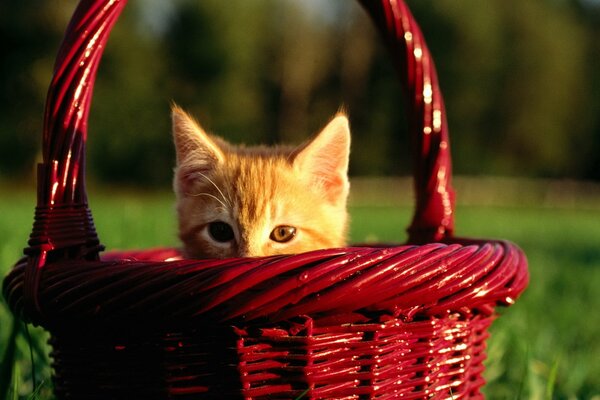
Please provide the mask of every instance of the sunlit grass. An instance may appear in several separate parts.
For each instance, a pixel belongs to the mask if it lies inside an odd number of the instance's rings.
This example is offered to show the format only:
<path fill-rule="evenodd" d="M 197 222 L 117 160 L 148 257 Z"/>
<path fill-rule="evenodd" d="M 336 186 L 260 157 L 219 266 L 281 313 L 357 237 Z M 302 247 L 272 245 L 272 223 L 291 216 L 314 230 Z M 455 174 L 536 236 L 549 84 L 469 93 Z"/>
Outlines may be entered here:
<path fill-rule="evenodd" d="M 531 285 L 513 307 L 500 310 L 501 316 L 492 326 L 492 336 L 488 342 L 488 358 L 485 376 L 489 383 L 484 389 L 489 399 L 541 399 L 558 398 L 589 399 L 600 395 L 600 341 L 600 295 L 600 208 L 584 210 L 529 206 L 494 207 L 460 206 L 457 211 L 457 234 L 461 236 L 509 239 L 520 245 L 526 252 L 530 263 Z M 101 241 L 110 249 L 177 245 L 172 194 L 164 193 L 99 190 L 91 196 L 91 204 Z M 14 194 L 1 186 L 0 208 L 0 276 L 4 275 L 21 255 L 29 234 L 33 218 L 34 194 L 19 191 Z M 409 223 L 412 209 L 408 206 L 369 206 L 354 202 L 352 209 L 352 242 L 401 242 L 406 239 L 405 228 Z M 22 399 L 30 396 L 33 391 L 29 345 L 21 323 L 16 344 L 12 370 L 16 373 L 9 390 L 0 394 Z M 37 382 L 44 382 L 33 398 L 47 399 L 51 396 L 45 332 L 34 327 L 31 331 Z M 3 301 L 0 305 L 0 357 L 5 356 L 10 347 L 12 318 Z"/>

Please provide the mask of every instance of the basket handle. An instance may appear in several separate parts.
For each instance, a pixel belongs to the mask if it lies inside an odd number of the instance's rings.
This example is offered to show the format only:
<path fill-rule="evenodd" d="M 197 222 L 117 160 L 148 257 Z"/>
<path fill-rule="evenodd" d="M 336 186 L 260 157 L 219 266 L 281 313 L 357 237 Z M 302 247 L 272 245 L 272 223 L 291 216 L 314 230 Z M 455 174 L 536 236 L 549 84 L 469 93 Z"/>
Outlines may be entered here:
<path fill-rule="evenodd" d="M 68 27 L 56 60 L 53 78 L 47 96 L 43 130 L 43 161 L 38 168 L 38 197 L 34 227 L 26 253 L 30 256 L 31 267 L 26 275 L 30 294 L 35 298 L 39 274 L 49 255 L 60 258 L 97 258 L 101 249 L 88 205 L 85 184 L 85 147 L 88 117 L 96 73 L 108 36 L 128 0 L 81 0 Z M 411 242 L 439 241 L 452 236 L 454 196 L 451 184 L 451 166 L 445 109 L 432 59 L 421 32 L 412 15 L 402 0 L 359 0 L 381 30 L 399 70 L 407 102 L 414 149 L 414 181 L 416 192 L 416 208 L 414 217 L 409 229 Z"/>
<path fill-rule="evenodd" d="M 408 107 L 407 115 L 412 143 L 414 187 L 416 199 L 415 211 L 412 222 L 408 229 L 410 243 L 421 243 L 441 241 L 452 237 L 454 228 L 454 218 L 455 196 L 451 182 L 452 176 L 452 168 L 445 106 L 439 85 L 435 65 L 420 28 L 409 9 L 403 0 L 359 0 L 363 7 L 371 16 L 387 44 L 397 68 L 403 85 L 405 103 Z"/>
<path fill-rule="evenodd" d="M 37 168 L 37 204 L 32 232 L 25 253 L 28 257 L 24 277 L 24 297 L 25 315 L 34 316 L 41 314 L 38 296 L 42 270 L 49 259 L 98 259 L 102 247 L 99 241 L 88 204 L 85 183 L 85 147 L 88 118 L 97 68 L 110 32 L 127 0 L 81 0 L 68 26 L 55 63 L 53 77 L 47 94 L 43 126 L 42 161 Z"/>

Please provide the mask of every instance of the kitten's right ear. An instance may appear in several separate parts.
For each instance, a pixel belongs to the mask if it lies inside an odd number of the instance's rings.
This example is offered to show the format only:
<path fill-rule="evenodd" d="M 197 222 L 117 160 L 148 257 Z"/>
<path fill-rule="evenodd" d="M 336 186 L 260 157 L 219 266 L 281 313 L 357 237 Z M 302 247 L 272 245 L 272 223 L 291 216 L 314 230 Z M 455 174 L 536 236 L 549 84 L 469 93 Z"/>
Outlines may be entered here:
<path fill-rule="evenodd" d="M 183 189 L 194 181 L 199 179 L 204 175 L 211 173 L 224 159 L 224 153 L 217 143 L 204 131 L 196 121 L 178 106 L 174 104 L 172 106 L 172 130 L 176 151 L 177 168 L 176 185 Z"/>
<path fill-rule="evenodd" d="M 305 145 L 299 148 L 293 153 L 294 165 L 318 187 L 322 190 L 326 198 L 332 203 L 345 206 L 349 190 L 348 173 L 348 168 L 350 148 L 350 131 L 348 117 L 343 113 L 338 113 L 320 133 Z"/>

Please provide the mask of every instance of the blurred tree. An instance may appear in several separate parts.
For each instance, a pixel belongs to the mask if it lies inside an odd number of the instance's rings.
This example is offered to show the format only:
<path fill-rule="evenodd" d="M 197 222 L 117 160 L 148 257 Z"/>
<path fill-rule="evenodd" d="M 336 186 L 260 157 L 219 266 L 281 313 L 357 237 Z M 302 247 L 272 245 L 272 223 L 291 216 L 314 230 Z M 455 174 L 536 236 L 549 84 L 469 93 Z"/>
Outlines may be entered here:
<path fill-rule="evenodd" d="M 144 6 L 143 2 L 131 2 L 121 15 L 120 20 L 113 29 L 99 68 L 90 118 L 88 147 L 90 175 L 104 181 L 129 184 L 163 185 L 170 180 L 174 159 L 171 142 L 169 112 L 169 96 L 166 90 L 166 79 L 168 75 L 165 64 L 165 59 L 160 43 L 140 17 L 139 8 Z"/>
<path fill-rule="evenodd" d="M 165 40 L 169 70 L 169 88 L 173 99 L 197 116 L 204 127 L 229 139 L 251 143 L 269 141 L 269 125 L 266 109 L 269 94 L 265 72 L 270 43 L 269 30 L 271 21 L 268 9 L 274 1 L 230 1 L 225 8 L 222 2 L 214 0 L 203 1 L 183 0 L 177 10 L 176 15 L 168 29 Z"/>
<path fill-rule="evenodd" d="M 280 4 L 276 11 L 276 32 L 279 39 L 275 46 L 276 55 L 272 61 L 276 69 L 271 72 L 279 87 L 278 119 L 279 123 L 279 140 L 287 142 L 299 142 L 305 139 L 310 132 L 311 118 L 314 110 L 324 124 L 340 106 L 333 100 L 340 96 L 332 91 L 318 97 L 319 89 L 327 85 L 335 66 L 337 49 L 336 42 L 337 36 L 335 30 L 319 20 L 321 16 L 317 10 L 309 10 L 306 5 L 296 2 L 285 2 Z M 321 102 L 323 107 L 316 111 L 313 106 L 315 102 Z"/>
<path fill-rule="evenodd" d="M 173 161 L 169 122 L 169 101 L 174 100 L 194 114 L 206 128 L 236 142 L 256 143 L 299 142 L 321 127 L 342 104 L 349 110 L 353 131 L 352 174 L 408 174 L 410 163 L 404 109 L 398 78 L 370 21 L 355 1 L 235 0 L 177 0 L 167 3 L 156 1 L 131 1 L 112 34 L 99 70 L 90 120 L 90 176 L 104 181 L 143 184 L 169 184 Z M 502 174 L 600 179 L 600 67 L 600 30 L 597 3 L 574 0 L 489 1 L 408 0 L 434 55 L 447 105 L 456 172 L 460 174 Z M 0 67 L 0 177 L 30 171 L 40 137 L 43 102 L 60 36 L 75 1 L 42 4 L 31 0 L 8 0 L 0 4 L 0 41 L 5 57 Z"/>
<path fill-rule="evenodd" d="M 588 65 L 585 61 L 589 42 L 584 30 L 567 4 L 550 4 L 539 1 L 517 2 L 508 6 L 506 2 L 499 2 L 505 26 L 505 44 L 506 70 L 502 80 L 502 89 L 497 104 L 504 127 L 493 131 L 503 142 L 497 148 L 508 155 L 505 160 L 499 159 L 493 167 L 515 174 L 523 172 L 540 176 L 550 176 L 573 175 L 578 173 L 581 137 L 588 133 L 590 126 L 590 118 L 581 112 L 589 101 L 591 93 L 587 89 Z"/>
<path fill-rule="evenodd" d="M 593 0 L 570 0 L 573 7 L 577 12 L 579 17 L 578 21 L 584 25 L 588 33 L 590 49 L 584 61 L 588 67 L 586 71 L 586 83 L 585 91 L 590 94 L 588 101 L 578 113 L 592 119 L 590 128 L 585 136 L 582 136 L 577 144 L 579 151 L 579 157 L 575 158 L 583 172 L 578 173 L 576 176 L 600 181 L 600 111 L 600 65 L 600 2 Z"/>
<path fill-rule="evenodd" d="M 487 168 L 485 164 L 493 154 L 493 149 L 490 149 L 490 135 L 489 128 L 497 111 L 494 105 L 494 100 L 500 88 L 499 76 L 503 73 L 500 52 L 502 45 L 502 22 L 498 16 L 497 2 L 491 1 L 481 2 L 466 0 L 459 4 L 443 1 L 411 2 L 416 17 L 419 21 L 436 63 L 447 108 L 455 169 L 457 173 L 477 173 Z"/>
<path fill-rule="evenodd" d="M 64 13 L 65 5 L 73 7 L 74 1 L 64 2 L 59 6 L 52 2 L 41 2 L 33 0 L 3 0 L 0 4 L 0 50 L 2 57 L 0 64 L 0 178 L 20 176 L 32 174 L 34 158 L 40 142 L 45 95 L 51 77 L 55 54 L 63 31 L 68 20 L 68 13 Z"/>
<path fill-rule="evenodd" d="M 411 160 L 404 102 L 400 82 L 388 55 L 388 50 L 379 39 L 379 34 L 364 11 L 358 7 L 349 7 L 341 17 L 344 27 L 340 41 L 341 51 L 339 73 L 342 85 L 341 90 L 343 100 L 348 109 L 352 124 L 353 139 L 351 161 L 351 172 L 363 175 L 394 175 L 410 173 Z"/>
<path fill-rule="evenodd" d="M 588 71 L 585 59 L 589 43 L 584 29 L 578 22 L 572 8 L 568 4 L 538 0 L 526 2 L 495 0 L 484 2 L 465 0 L 458 6 L 455 1 L 421 1 L 414 8 L 434 54 L 447 104 L 457 172 L 471 174 L 486 173 L 543 176 L 562 176 L 580 174 L 582 170 L 578 166 L 578 143 L 589 131 L 589 116 L 581 114 L 591 93 L 586 88 Z"/>

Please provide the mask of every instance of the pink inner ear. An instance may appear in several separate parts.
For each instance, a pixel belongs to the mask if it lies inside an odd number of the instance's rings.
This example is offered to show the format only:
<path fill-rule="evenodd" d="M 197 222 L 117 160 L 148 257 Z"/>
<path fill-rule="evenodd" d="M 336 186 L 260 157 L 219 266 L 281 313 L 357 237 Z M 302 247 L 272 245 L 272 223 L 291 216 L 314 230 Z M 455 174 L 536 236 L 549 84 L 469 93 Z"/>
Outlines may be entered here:
<path fill-rule="evenodd" d="M 347 177 L 348 157 L 348 142 L 344 136 L 330 137 L 331 130 L 326 130 L 331 128 L 331 122 L 321 134 L 305 147 L 297 156 L 295 161 L 301 172 L 317 185 L 323 193 L 328 201 L 334 204 L 338 204 L 345 201 L 348 194 L 348 190 L 349 186 Z"/>
<path fill-rule="evenodd" d="M 345 200 L 348 194 L 349 184 L 346 175 L 339 171 L 330 171 L 326 174 L 322 174 L 315 170 L 312 175 L 315 182 L 322 190 L 327 200 L 332 203 L 336 204 Z"/>
<path fill-rule="evenodd" d="M 189 194 L 196 184 L 200 182 L 205 179 L 211 172 L 211 168 L 193 167 L 182 167 L 176 172 L 177 185 L 178 191 L 183 194 Z"/>

